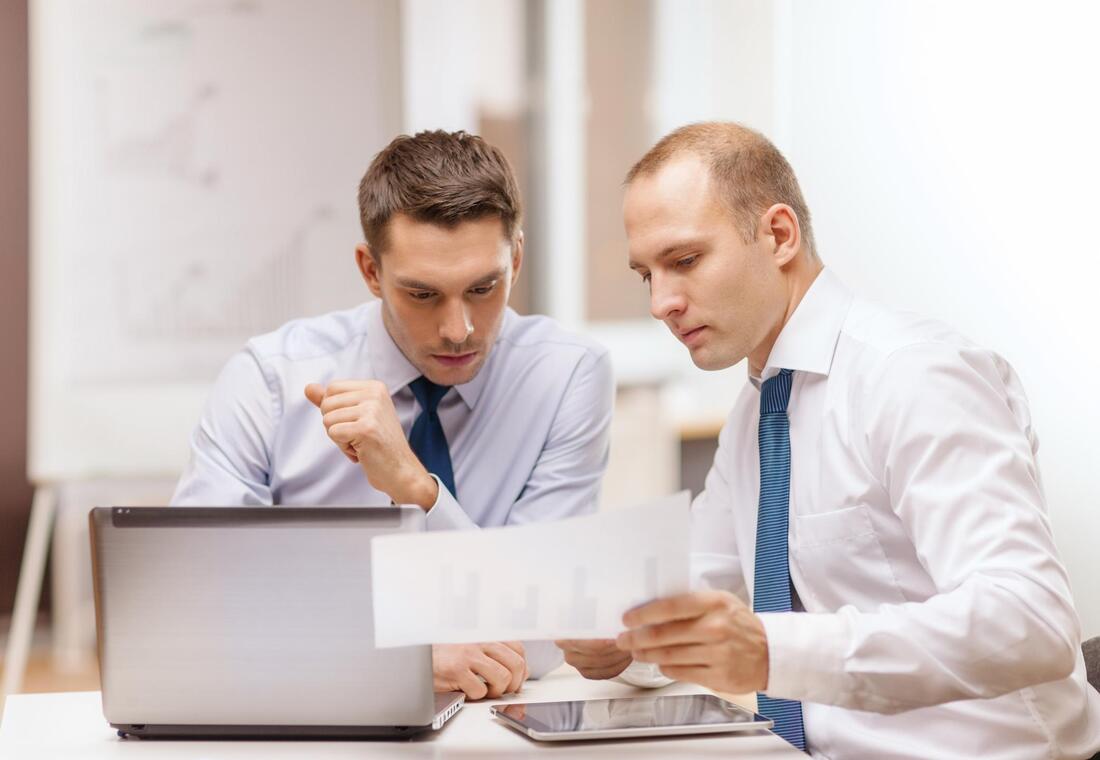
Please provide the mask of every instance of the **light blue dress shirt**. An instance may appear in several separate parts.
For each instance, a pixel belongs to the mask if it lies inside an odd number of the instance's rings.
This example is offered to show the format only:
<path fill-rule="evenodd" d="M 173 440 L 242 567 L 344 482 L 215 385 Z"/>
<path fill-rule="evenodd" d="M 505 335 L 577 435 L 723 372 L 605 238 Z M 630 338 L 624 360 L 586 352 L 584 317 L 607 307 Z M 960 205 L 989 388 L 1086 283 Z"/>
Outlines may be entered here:
<path fill-rule="evenodd" d="M 345 379 L 377 379 L 387 385 L 406 436 L 420 410 L 408 385 L 421 374 L 403 355 L 383 325 L 378 300 L 350 310 L 290 322 L 273 332 L 250 340 L 243 351 L 231 358 L 218 379 L 191 442 L 191 459 L 172 499 L 176 505 L 388 505 L 389 496 L 372 488 L 359 465 L 348 461 L 327 435 L 319 412 L 303 395 L 305 385 Z M 488 527 L 562 518 L 594 511 L 607 455 L 613 393 L 612 369 L 606 350 L 540 316 L 521 317 L 508 309 L 500 334 L 483 368 L 470 383 L 453 387 L 441 402 L 438 412 L 449 444 L 458 495 L 443 489 L 427 518 L 429 529 Z"/>
<path fill-rule="evenodd" d="M 499 335 L 483 367 L 471 382 L 451 388 L 437 410 L 449 444 L 458 494 L 443 488 L 427 517 L 428 530 L 491 527 L 560 519 L 594 511 L 608 455 L 614 386 L 608 351 L 588 339 L 569 333 L 545 316 L 520 316 L 508 308 Z M 406 436 L 420 410 L 408 385 L 421 374 L 398 349 L 383 324 L 379 300 L 352 309 L 290 322 L 275 331 L 253 339 L 227 363 L 217 381 L 191 441 L 191 457 L 173 497 L 172 505 L 213 506 L 250 505 L 389 505 L 389 496 L 373 488 L 358 464 L 349 461 L 327 435 L 319 411 L 304 396 L 305 385 L 345 379 L 378 379 L 387 386 Z M 557 663 L 529 651 L 528 656 L 532 676 Z"/>

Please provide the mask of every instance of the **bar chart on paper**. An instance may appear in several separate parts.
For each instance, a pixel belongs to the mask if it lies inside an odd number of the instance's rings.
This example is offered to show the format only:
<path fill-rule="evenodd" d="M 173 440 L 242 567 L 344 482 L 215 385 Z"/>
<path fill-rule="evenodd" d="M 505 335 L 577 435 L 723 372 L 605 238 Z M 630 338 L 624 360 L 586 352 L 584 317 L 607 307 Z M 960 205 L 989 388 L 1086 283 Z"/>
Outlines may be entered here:
<path fill-rule="evenodd" d="M 683 492 L 645 505 L 551 523 L 491 529 L 377 537 L 371 544 L 376 645 L 382 647 L 418 644 L 566 638 L 610 638 L 622 631 L 621 616 L 629 608 L 652 599 L 689 590 L 689 493 Z"/>

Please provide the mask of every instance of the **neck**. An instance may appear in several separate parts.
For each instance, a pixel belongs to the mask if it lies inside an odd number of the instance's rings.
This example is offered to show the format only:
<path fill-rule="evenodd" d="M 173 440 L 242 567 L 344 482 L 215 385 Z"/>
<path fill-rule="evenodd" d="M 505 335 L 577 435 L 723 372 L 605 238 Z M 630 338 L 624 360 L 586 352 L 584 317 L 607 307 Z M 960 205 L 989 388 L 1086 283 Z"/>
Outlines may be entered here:
<path fill-rule="evenodd" d="M 774 323 L 764 339 L 749 355 L 749 365 L 751 376 L 760 377 L 778 337 L 797 309 L 805 295 L 824 267 L 819 259 L 806 253 L 800 253 L 789 265 L 785 273 L 786 298 L 781 317 Z"/>

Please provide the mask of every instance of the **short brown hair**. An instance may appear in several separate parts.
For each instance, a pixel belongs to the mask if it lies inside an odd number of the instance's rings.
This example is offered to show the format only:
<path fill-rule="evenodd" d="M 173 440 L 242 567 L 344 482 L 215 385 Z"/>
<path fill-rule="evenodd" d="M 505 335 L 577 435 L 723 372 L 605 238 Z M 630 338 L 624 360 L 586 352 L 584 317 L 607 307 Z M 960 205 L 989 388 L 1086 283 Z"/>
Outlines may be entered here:
<path fill-rule="evenodd" d="M 381 254 L 387 246 L 387 225 L 395 214 L 406 214 L 414 220 L 449 227 L 495 214 L 500 218 L 506 235 L 510 240 L 516 236 L 522 215 L 521 200 L 513 171 L 503 154 L 480 137 L 463 131 L 451 132 L 437 130 L 399 136 L 377 154 L 360 182 L 358 196 L 361 223 L 366 240 L 375 256 Z"/>
<path fill-rule="evenodd" d="M 665 136 L 630 169 L 624 182 L 628 185 L 638 177 L 653 174 L 673 158 L 683 153 L 694 153 L 707 164 L 721 201 L 729 208 L 745 242 L 755 241 L 759 216 L 776 203 L 786 204 L 795 212 L 808 253 L 816 257 L 810 213 L 793 170 L 781 153 L 766 137 L 752 129 L 733 122 L 706 122 L 683 126 Z"/>

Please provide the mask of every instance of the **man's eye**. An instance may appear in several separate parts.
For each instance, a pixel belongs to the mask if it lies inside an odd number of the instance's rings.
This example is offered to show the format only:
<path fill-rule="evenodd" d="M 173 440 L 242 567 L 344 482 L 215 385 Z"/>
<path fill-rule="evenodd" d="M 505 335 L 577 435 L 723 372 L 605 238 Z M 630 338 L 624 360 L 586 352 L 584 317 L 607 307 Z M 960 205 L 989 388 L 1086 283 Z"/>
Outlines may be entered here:
<path fill-rule="evenodd" d="M 696 261 L 698 257 L 697 255 L 692 255 L 679 259 L 676 263 L 677 268 L 688 268 L 693 265 Z"/>
<path fill-rule="evenodd" d="M 493 285 L 487 285 L 485 286 L 481 286 L 471 289 L 471 293 L 481 296 L 490 294 L 493 290 L 495 286 Z"/>
<path fill-rule="evenodd" d="M 651 278 L 651 276 L 648 272 L 641 275 L 641 278 L 644 283 L 649 283 Z"/>
<path fill-rule="evenodd" d="M 434 293 L 427 291 L 410 291 L 409 294 L 414 300 L 425 301 L 431 299 L 434 295 Z"/>

